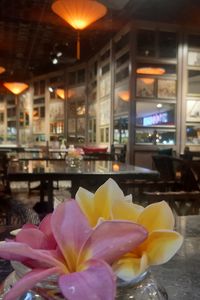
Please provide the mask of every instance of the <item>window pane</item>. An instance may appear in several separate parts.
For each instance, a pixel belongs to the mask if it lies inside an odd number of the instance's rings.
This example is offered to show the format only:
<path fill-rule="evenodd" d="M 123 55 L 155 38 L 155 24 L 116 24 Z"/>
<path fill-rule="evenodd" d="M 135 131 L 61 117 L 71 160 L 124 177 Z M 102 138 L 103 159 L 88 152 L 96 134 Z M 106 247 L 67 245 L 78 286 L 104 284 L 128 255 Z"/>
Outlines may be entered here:
<path fill-rule="evenodd" d="M 194 70 L 189 70 L 188 73 L 188 94 L 200 94 L 200 71 Z"/>
<path fill-rule="evenodd" d="M 140 56 L 150 57 L 155 56 L 155 33 L 154 31 L 146 30 L 140 30 L 138 31 L 137 48 L 137 55 Z"/>
<path fill-rule="evenodd" d="M 150 102 L 137 102 L 136 105 L 136 125 L 139 126 L 154 126 L 158 125 L 162 126 L 164 125 L 168 126 L 171 125 L 175 125 L 175 105 L 173 104 L 150 103 L 148 103 Z"/>
<path fill-rule="evenodd" d="M 175 144 L 175 132 L 173 131 L 167 130 L 169 131 L 159 129 L 155 130 L 151 129 L 146 129 L 142 128 L 144 129 L 137 129 L 136 132 L 136 144 L 156 144 L 171 145 Z"/>
<path fill-rule="evenodd" d="M 186 121 L 191 122 L 200 122 L 200 101 L 192 100 L 188 100 L 187 103 L 186 117 Z"/>
<path fill-rule="evenodd" d="M 186 132 L 187 144 L 198 144 L 199 146 L 200 142 L 200 125 L 193 125 L 191 126 L 187 126 L 186 128 Z"/>
<path fill-rule="evenodd" d="M 176 58 L 177 48 L 177 40 L 176 33 L 172 32 L 160 32 L 159 35 L 159 56 L 165 58 Z"/>
<path fill-rule="evenodd" d="M 128 87 L 128 83 L 124 85 L 123 85 L 116 89 L 115 90 L 114 107 L 114 114 L 121 114 L 129 111 L 130 101 L 130 95 Z"/>
<path fill-rule="evenodd" d="M 129 32 L 127 33 L 121 37 L 121 39 L 116 42 L 115 45 L 115 51 L 117 52 L 124 48 L 127 44 L 128 46 L 129 40 Z"/>
<path fill-rule="evenodd" d="M 120 144 L 123 143 L 127 143 L 128 141 L 128 116 L 126 117 L 124 117 L 114 120 L 114 143 Z"/>

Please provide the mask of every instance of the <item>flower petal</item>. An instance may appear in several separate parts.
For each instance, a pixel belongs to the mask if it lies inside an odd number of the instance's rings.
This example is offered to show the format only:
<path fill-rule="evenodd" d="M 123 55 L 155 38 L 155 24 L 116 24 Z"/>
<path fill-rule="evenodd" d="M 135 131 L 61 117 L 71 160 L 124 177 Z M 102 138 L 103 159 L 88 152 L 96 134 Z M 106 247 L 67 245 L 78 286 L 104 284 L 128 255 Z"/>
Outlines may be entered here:
<path fill-rule="evenodd" d="M 48 240 L 44 233 L 41 231 L 37 229 L 31 228 L 27 228 L 29 229 L 21 229 L 21 230 L 17 235 L 15 241 L 16 239 L 16 242 L 26 243 L 28 245 L 32 248 L 37 249 L 48 249 Z"/>
<path fill-rule="evenodd" d="M 141 206 L 136 204 L 130 203 L 124 200 L 124 198 L 121 199 L 117 198 L 116 198 L 113 204 L 112 209 L 113 219 L 118 219 L 125 220 L 129 221 L 136 222 L 136 221 L 143 210 L 144 208 Z"/>
<path fill-rule="evenodd" d="M 141 225 L 135 224 L 131 222 L 121 221 L 106 221 L 99 224 L 94 230 L 84 245 L 79 258 L 79 265 L 91 257 L 97 259 L 102 259 L 109 263 L 113 263 L 117 259 L 118 259 L 124 254 L 130 251 L 141 243 L 145 240 L 147 236 L 147 232 Z M 89 252 L 86 252 L 88 248 Z"/>
<path fill-rule="evenodd" d="M 172 231 L 164 231 L 158 230 L 160 231 L 155 231 L 151 233 L 147 241 L 146 252 L 148 256 L 148 261 L 149 265 L 155 265 L 162 264 L 166 262 L 172 258 L 179 249 L 181 246 L 183 242 L 183 238 L 178 232 Z"/>
<path fill-rule="evenodd" d="M 6 300 L 12 300 L 17 299 L 24 293 L 30 289 L 37 283 L 41 281 L 43 279 L 53 274 L 58 273 L 58 272 L 57 268 L 53 267 L 55 268 L 45 269 L 40 269 L 34 270 L 28 273 L 21 279 L 17 281 L 9 292 L 5 295 L 3 299 Z"/>
<path fill-rule="evenodd" d="M 77 202 L 73 200 L 59 204 L 56 209 L 53 213 L 51 221 L 52 225 L 52 229 L 54 236 L 63 255 L 69 267 L 72 273 L 76 265 L 78 255 L 81 247 L 85 241 L 86 241 L 92 230 L 89 226 L 86 218 L 80 209 Z"/>
<path fill-rule="evenodd" d="M 44 250 L 38 249 L 40 250 L 34 249 L 28 246 L 28 245 L 16 242 L 3 242 L 1 243 L 0 244 L 0 257 L 1 257 L 8 260 L 14 260 L 22 262 L 28 260 L 26 259 L 30 259 L 40 263 L 41 265 L 43 264 L 50 267 L 51 266 L 59 266 L 62 268 L 64 267 L 63 264 L 54 257 L 51 251 Z"/>
<path fill-rule="evenodd" d="M 81 272 L 72 273 L 67 275 L 60 276 L 59 281 L 59 285 L 62 292 L 65 297 L 70 300 L 75 300 L 79 299 L 84 300 L 91 300 L 95 299 L 102 300 L 111 300 L 115 298 L 115 278 L 111 268 L 105 263 L 102 261 L 92 260 L 87 262 L 87 269 Z"/>
<path fill-rule="evenodd" d="M 48 215 L 44 217 L 44 218 L 41 222 L 39 226 L 39 229 L 43 232 L 44 232 L 48 239 L 48 244 L 51 249 L 54 249 L 55 248 L 57 244 L 53 235 L 53 234 L 51 226 L 51 220 L 52 214 L 48 214 Z"/>
<path fill-rule="evenodd" d="M 96 215 L 105 219 L 105 220 L 109 220 L 112 219 L 112 209 L 113 201 L 117 201 L 117 199 L 124 199 L 124 201 L 125 201 L 123 192 L 114 180 L 110 178 L 102 185 L 98 188 L 94 195 L 95 211 Z"/>
<path fill-rule="evenodd" d="M 122 279 L 122 280 L 130 282 L 131 281 L 145 271 L 148 267 L 148 260 L 146 255 L 145 253 L 141 256 L 143 257 L 126 256 L 126 255 L 123 257 L 118 261 L 112 265 L 113 270 L 118 278 Z"/>
<path fill-rule="evenodd" d="M 84 214 L 85 214 L 91 226 L 93 227 L 95 226 L 97 222 L 98 216 L 96 216 L 94 204 L 94 194 L 85 189 L 81 187 L 80 187 L 77 192 L 75 198 Z"/>
<path fill-rule="evenodd" d="M 172 230 L 174 227 L 174 217 L 170 207 L 169 206 L 165 201 L 161 201 L 161 202 L 154 203 L 149 205 L 145 208 L 144 209 L 140 215 L 137 221 L 137 223 L 142 225 L 150 232 L 155 231 L 153 230 L 165 229 Z"/>
<path fill-rule="evenodd" d="M 21 229 L 35 228 L 36 230 L 38 227 L 39 226 L 29 223 L 25 224 L 24 224 Z"/>
<path fill-rule="evenodd" d="M 39 225 L 39 229 L 47 235 L 50 235 L 48 234 L 52 233 L 51 226 L 51 220 L 52 214 L 53 213 L 49 214 L 44 217 Z"/>

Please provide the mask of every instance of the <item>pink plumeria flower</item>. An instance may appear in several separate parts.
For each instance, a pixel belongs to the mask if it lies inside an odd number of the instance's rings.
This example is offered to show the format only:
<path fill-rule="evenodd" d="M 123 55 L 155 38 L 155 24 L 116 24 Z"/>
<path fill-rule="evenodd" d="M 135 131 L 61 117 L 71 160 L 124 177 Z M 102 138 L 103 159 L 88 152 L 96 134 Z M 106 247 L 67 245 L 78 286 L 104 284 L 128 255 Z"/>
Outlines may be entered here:
<path fill-rule="evenodd" d="M 20 242 L 23 243 L 23 242 L 35 249 L 49 249 L 47 250 L 53 249 L 51 250 L 56 249 L 57 245 L 56 241 L 53 235 L 53 233 L 51 227 L 51 218 L 52 214 L 48 214 L 41 222 L 38 227 L 37 225 L 31 224 L 25 224 L 19 232 L 16 237 L 16 242 Z"/>
<path fill-rule="evenodd" d="M 35 247 L 35 243 L 31 242 L 32 237 L 27 235 L 24 228 L 20 233 L 21 237 L 16 239 L 16 241 L 8 241 L 0 244 L 0 256 L 6 259 L 15 260 L 19 261 L 23 263 L 31 260 L 32 264 L 32 270 L 16 283 L 10 291 L 4 296 L 4 300 L 15 300 L 37 283 L 53 274 L 58 276 L 58 284 L 64 297 L 69 300 L 78 300 L 76 299 L 89 300 L 95 299 L 104 300 L 111 300 L 115 298 L 115 276 L 110 266 L 115 261 L 145 240 L 147 236 L 147 232 L 142 226 L 126 221 L 106 221 L 99 224 L 93 229 L 88 223 L 87 219 L 81 211 L 76 201 L 71 200 L 63 203 L 58 206 L 50 218 L 50 231 L 52 231 L 57 244 L 57 249 L 47 249 Z M 25 231 L 26 238 L 22 237 Z M 34 229 L 39 231 L 41 229 Z"/>

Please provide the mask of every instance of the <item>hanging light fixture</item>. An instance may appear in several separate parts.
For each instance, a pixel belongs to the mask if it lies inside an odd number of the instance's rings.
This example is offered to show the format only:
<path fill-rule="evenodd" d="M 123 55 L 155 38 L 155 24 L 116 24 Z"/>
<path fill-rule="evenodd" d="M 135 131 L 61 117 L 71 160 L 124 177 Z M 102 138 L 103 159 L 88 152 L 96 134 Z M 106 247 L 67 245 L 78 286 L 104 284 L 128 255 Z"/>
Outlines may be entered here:
<path fill-rule="evenodd" d="M 24 83 L 16 82 L 6 82 L 2 84 L 7 88 L 7 89 L 13 93 L 13 94 L 18 95 L 24 91 L 24 90 L 28 88 L 28 84 Z"/>
<path fill-rule="evenodd" d="M 56 95 L 59 96 L 63 101 L 65 98 L 65 93 L 64 89 L 59 88 L 57 89 L 56 90 Z"/>
<path fill-rule="evenodd" d="M 139 68 L 136 70 L 137 74 L 155 75 L 163 75 L 165 73 L 165 69 L 164 68 L 152 67 L 143 67 Z"/>
<path fill-rule="evenodd" d="M 76 30 L 77 30 L 77 59 L 80 59 L 80 30 L 84 29 L 91 24 L 102 17 L 107 13 L 107 8 L 102 4 L 94 0 L 58 0 L 53 3 L 51 7 L 54 13 L 55 13 L 60 17 L 66 21 L 68 23 Z"/>
<path fill-rule="evenodd" d="M 5 72 L 5 68 L 1 66 L 0 67 L 0 74 L 1 74 Z"/>

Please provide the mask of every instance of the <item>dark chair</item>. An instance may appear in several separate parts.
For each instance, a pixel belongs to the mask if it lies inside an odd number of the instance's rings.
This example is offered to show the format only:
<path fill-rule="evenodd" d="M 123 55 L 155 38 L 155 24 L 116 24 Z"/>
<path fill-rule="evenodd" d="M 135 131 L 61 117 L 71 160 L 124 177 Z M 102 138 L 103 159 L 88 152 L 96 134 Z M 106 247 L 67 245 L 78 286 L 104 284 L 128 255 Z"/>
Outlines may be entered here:
<path fill-rule="evenodd" d="M 173 156 L 173 149 L 171 148 L 166 148 L 162 149 L 159 149 L 158 151 L 158 155 L 164 155 Z"/>
<path fill-rule="evenodd" d="M 113 160 L 125 163 L 126 160 L 127 146 L 126 144 L 112 144 L 111 147 L 112 160 Z"/>
<path fill-rule="evenodd" d="M 200 209 L 200 186 L 196 175 L 190 164 L 182 159 L 177 158 L 164 155 L 156 155 L 152 157 L 156 168 L 160 173 L 160 180 L 164 181 L 160 186 L 156 183 L 152 192 L 147 190 L 143 192 L 143 197 L 147 204 L 159 201 L 164 200 L 168 202 L 172 209 L 177 215 L 198 214 Z"/>
<path fill-rule="evenodd" d="M 163 180 L 164 184 L 169 185 L 171 185 L 172 190 L 181 190 L 188 191 L 199 190 L 199 188 L 197 180 L 194 175 L 194 173 L 187 162 L 182 159 L 177 158 L 166 155 L 154 155 L 153 157 L 152 155 L 153 162 L 156 168 L 160 174 L 160 179 Z"/>

